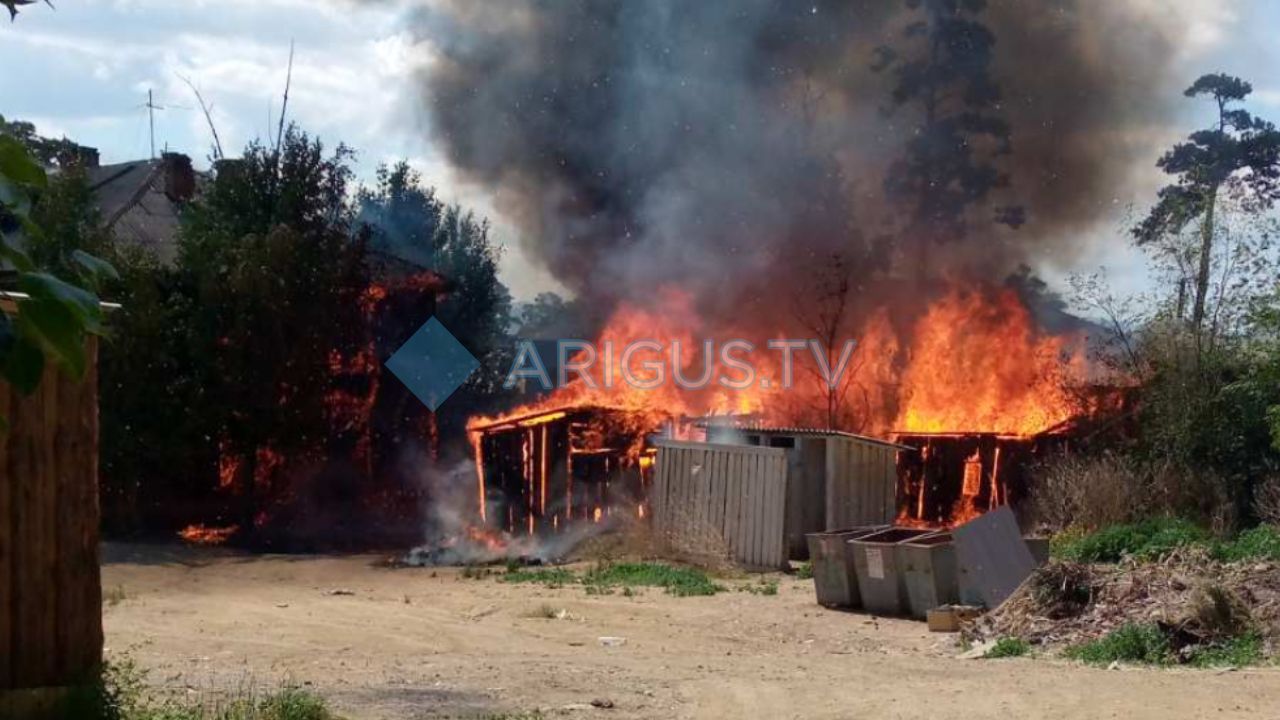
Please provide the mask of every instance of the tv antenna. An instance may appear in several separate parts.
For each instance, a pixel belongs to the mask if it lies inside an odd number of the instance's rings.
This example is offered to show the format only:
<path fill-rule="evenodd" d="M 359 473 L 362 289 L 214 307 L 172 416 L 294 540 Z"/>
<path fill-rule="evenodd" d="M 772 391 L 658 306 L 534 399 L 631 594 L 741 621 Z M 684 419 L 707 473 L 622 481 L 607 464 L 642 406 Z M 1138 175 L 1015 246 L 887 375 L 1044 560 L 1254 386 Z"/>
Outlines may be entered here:
<path fill-rule="evenodd" d="M 147 96 L 147 101 L 144 106 L 148 110 L 150 134 L 150 157 L 153 161 L 156 157 L 155 152 L 155 133 L 154 112 L 157 110 L 165 110 L 164 106 L 156 105 L 153 100 L 153 93 L 151 89 L 148 89 Z"/>

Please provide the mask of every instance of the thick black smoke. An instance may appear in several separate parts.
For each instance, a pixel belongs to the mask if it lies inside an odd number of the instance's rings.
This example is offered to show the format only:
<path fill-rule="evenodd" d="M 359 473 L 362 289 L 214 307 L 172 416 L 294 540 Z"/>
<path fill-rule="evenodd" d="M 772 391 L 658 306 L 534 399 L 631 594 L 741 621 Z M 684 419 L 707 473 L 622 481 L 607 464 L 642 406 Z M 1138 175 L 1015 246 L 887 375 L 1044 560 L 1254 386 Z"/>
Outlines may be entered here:
<path fill-rule="evenodd" d="M 883 190 L 887 166 L 901 155 L 921 119 L 911 107 L 887 113 L 891 79 L 872 70 L 877 47 L 901 43 L 903 29 L 916 17 L 903 0 L 699 0 L 453 0 L 421 12 L 415 23 L 440 53 L 423 77 L 430 126 L 448 159 L 465 177 L 488 187 L 521 230 L 523 248 L 577 293 L 606 300 L 644 297 L 667 281 L 694 290 L 706 307 L 731 306 L 804 282 L 804 264 L 858 244 L 880 252 L 850 252 L 851 257 L 885 260 L 882 276 L 908 276 L 902 264 L 917 256 Z M 1016 231 L 980 221 L 964 238 L 939 248 L 935 273 L 999 275 L 1051 253 L 1069 257 L 1076 234 L 1110 209 L 1114 188 L 1138 163 L 1136 138 L 1164 108 L 1159 98 L 1175 96 L 1163 75 L 1171 49 L 1163 32 L 1119 0 L 992 0 L 980 17 L 996 36 L 992 75 L 1003 93 L 995 110 L 1011 124 L 1012 153 L 999 159 L 1011 185 L 972 214 L 989 218 L 995 205 L 1013 200 L 1026 208 L 1028 222 Z"/>

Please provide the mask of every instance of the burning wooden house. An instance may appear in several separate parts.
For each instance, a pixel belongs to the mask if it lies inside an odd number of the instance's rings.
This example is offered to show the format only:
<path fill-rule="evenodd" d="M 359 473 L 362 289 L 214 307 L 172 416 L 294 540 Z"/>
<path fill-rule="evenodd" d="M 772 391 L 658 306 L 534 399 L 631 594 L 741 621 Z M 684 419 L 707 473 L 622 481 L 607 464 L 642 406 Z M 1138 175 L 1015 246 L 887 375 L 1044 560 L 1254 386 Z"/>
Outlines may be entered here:
<path fill-rule="evenodd" d="M 528 534 L 558 530 L 575 522 L 601 522 L 618 512 L 632 513 L 643 518 L 654 453 L 647 438 L 654 431 L 648 415 L 610 407 L 583 406 L 537 411 L 468 427 L 475 447 L 481 520 L 487 527 Z"/>
<path fill-rule="evenodd" d="M 989 510 L 1002 505 L 1018 506 L 1028 495 L 1031 470 L 1037 462 L 1066 447 L 1068 435 L 1058 432 L 1024 435 L 983 432 L 898 433 L 894 440 L 916 451 L 899 453 L 897 460 L 898 524 L 921 526 L 951 526 L 961 524 Z"/>

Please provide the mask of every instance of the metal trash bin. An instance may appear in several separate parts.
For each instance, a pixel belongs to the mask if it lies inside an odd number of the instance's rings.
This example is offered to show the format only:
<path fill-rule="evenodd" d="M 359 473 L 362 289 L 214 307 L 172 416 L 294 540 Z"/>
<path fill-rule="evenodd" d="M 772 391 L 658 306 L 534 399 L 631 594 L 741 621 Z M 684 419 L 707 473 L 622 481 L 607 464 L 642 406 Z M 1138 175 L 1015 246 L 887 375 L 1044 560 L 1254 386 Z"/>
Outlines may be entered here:
<path fill-rule="evenodd" d="M 861 604 L 853 561 L 853 551 L 847 542 L 888 528 L 885 524 L 806 534 L 815 589 L 818 604 L 826 607 L 859 608 Z"/>
<path fill-rule="evenodd" d="M 954 544 L 950 532 L 939 532 L 902 542 L 897 549 L 906 590 L 907 604 L 911 616 L 918 619 L 925 619 L 928 612 L 941 606 L 958 603 L 960 597 Z"/>
<path fill-rule="evenodd" d="M 936 533 L 930 529 L 892 528 L 848 541 L 854 556 L 855 574 L 863 606 L 869 612 L 882 615 L 900 615 L 908 610 L 905 580 L 901 572 L 901 562 L 898 549 L 900 543 Z"/>

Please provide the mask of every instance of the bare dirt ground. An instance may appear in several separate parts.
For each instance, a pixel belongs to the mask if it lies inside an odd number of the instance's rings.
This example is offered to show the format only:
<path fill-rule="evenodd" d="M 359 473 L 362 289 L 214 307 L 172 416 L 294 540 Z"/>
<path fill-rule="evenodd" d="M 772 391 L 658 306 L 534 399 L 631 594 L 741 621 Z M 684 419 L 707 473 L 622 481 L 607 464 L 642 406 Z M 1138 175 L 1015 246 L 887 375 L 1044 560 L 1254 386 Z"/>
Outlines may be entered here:
<path fill-rule="evenodd" d="M 109 545 L 104 552 L 105 624 L 110 655 L 126 652 L 149 672 L 148 681 L 183 693 L 251 682 L 263 687 L 287 681 L 306 684 L 349 718 L 485 717 L 490 714 L 541 711 L 549 717 L 598 718 L 1280 718 L 1280 667 L 1230 671 L 1096 669 L 1050 659 L 958 660 L 954 636 L 927 633 L 924 624 L 823 610 L 814 604 L 810 582 L 780 576 L 777 596 L 730 592 L 711 597 L 675 598 L 653 588 L 636 595 L 587 596 L 581 586 L 555 589 L 463 577 L 458 569 L 382 568 L 379 556 L 246 556 L 188 548 Z M 542 618 L 543 606 L 568 612 L 563 619 Z M 626 637 L 623 646 L 603 647 L 601 636 Z M 613 709 L 592 707 L 592 700 L 609 700 Z"/>

